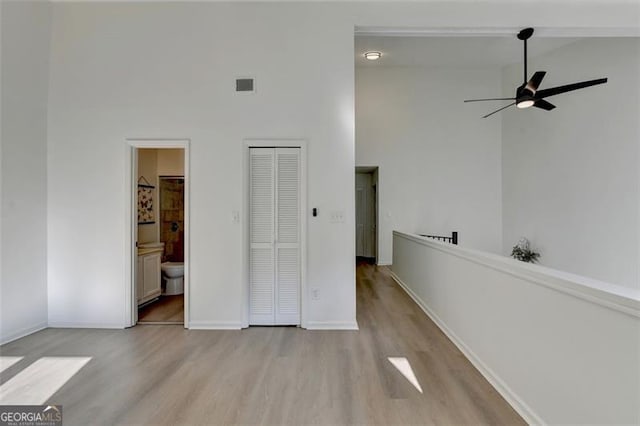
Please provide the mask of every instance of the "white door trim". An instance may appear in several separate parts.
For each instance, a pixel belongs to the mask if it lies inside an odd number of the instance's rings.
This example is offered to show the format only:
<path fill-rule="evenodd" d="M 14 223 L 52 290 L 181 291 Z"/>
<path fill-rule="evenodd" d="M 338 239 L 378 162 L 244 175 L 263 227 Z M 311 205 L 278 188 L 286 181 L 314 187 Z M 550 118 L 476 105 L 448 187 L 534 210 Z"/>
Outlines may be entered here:
<path fill-rule="evenodd" d="M 300 324 L 301 328 L 307 328 L 307 301 L 308 297 L 306 280 L 307 258 L 307 217 L 308 213 L 307 204 L 307 140 L 303 139 L 245 139 L 243 149 L 243 209 L 242 230 L 242 247 L 243 283 L 241 287 L 242 295 L 242 305 L 241 309 L 242 317 L 242 328 L 249 328 L 249 204 L 249 162 L 250 148 L 300 148 L 300 206 L 301 210 L 300 237 L 301 271 L 300 282 Z"/>
<path fill-rule="evenodd" d="M 125 148 L 125 164 L 130 164 L 130 172 L 125 174 L 125 184 L 128 194 L 125 203 L 125 227 L 126 231 L 124 252 L 125 256 L 125 300 L 124 321 L 125 327 L 131 327 L 137 323 L 137 304 L 134 296 L 135 292 L 135 269 L 134 265 L 137 260 L 137 254 L 134 248 L 136 237 L 136 226 L 137 217 L 134 207 L 137 202 L 137 148 L 177 148 L 184 149 L 184 183 L 185 187 L 184 200 L 184 320 L 184 328 L 189 328 L 190 284 L 190 157 L 190 139 L 126 139 Z"/>

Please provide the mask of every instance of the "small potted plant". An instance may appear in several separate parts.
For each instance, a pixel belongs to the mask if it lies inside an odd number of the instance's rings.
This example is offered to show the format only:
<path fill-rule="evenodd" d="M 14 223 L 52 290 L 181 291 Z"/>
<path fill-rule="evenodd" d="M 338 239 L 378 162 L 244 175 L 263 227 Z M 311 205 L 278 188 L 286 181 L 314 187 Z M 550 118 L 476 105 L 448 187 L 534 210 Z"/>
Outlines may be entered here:
<path fill-rule="evenodd" d="M 527 238 L 522 237 L 514 247 L 513 247 L 511 255 L 512 258 L 525 262 L 532 263 L 536 263 L 541 254 L 530 249 L 530 244 Z"/>

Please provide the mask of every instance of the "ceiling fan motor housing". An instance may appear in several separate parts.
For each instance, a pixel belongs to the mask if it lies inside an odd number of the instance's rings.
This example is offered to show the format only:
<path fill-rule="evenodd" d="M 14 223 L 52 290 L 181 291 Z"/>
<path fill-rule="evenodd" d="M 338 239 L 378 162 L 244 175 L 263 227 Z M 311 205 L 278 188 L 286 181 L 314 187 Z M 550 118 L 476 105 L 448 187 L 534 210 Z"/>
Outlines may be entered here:
<path fill-rule="evenodd" d="M 522 97 L 532 97 L 536 93 L 530 89 L 527 85 L 528 84 L 522 84 L 521 86 L 516 89 L 516 98 L 518 99 Z"/>
<path fill-rule="evenodd" d="M 534 100 L 534 96 L 535 92 L 534 92 L 528 88 L 526 84 L 522 85 L 516 89 L 516 104 L 518 104 L 524 101 Z"/>

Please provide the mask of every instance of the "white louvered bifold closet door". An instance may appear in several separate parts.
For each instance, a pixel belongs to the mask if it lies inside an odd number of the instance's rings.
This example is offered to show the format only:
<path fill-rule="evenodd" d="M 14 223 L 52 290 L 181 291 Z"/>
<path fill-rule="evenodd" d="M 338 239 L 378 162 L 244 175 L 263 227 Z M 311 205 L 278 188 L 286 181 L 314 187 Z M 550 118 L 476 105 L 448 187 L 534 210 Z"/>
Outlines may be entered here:
<path fill-rule="evenodd" d="M 250 148 L 250 315 L 249 322 L 253 325 L 298 325 L 300 321 L 300 154 L 299 148 Z"/>

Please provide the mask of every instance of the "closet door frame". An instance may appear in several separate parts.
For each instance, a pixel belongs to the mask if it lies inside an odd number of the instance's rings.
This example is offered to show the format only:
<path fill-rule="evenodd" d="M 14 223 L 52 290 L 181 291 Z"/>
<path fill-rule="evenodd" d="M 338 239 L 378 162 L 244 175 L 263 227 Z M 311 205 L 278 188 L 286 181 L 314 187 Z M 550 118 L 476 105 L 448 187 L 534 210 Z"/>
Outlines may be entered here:
<path fill-rule="evenodd" d="M 307 262 L 307 219 L 309 213 L 307 207 L 307 178 L 306 174 L 307 164 L 307 141 L 303 139 L 245 139 L 243 149 L 243 179 L 242 238 L 243 260 L 243 283 L 241 287 L 242 293 L 242 328 L 249 327 L 250 292 L 249 271 L 250 231 L 249 233 L 250 205 L 249 199 L 250 193 L 250 148 L 300 148 L 300 277 L 300 327 L 307 328 L 307 316 L 308 296 L 306 276 Z"/>

